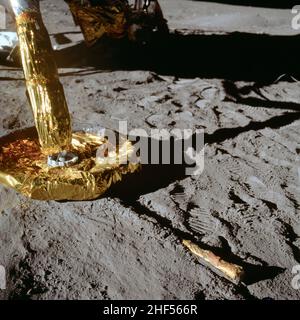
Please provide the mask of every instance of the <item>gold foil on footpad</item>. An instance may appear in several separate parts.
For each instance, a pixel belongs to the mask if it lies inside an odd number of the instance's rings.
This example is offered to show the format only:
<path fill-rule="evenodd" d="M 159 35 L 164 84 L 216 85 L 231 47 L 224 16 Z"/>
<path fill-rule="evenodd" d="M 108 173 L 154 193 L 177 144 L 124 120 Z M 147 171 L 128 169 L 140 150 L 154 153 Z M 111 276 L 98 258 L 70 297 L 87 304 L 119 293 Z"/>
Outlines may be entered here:
<path fill-rule="evenodd" d="M 136 172 L 140 168 L 140 164 L 136 163 L 128 163 L 127 160 L 135 150 L 130 141 L 122 140 L 117 148 L 108 148 L 108 153 L 103 158 L 97 158 L 97 151 L 102 146 L 108 144 L 107 140 L 102 136 L 95 134 L 82 131 L 79 131 L 72 134 L 72 141 L 70 150 L 79 156 L 79 163 L 70 167 L 56 168 L 52 168 L 47 165 L 47 156 L 42 153 L 35 128 L 30 128 L 14 132 L 11 134 L 0 138 L 0 183 L 8 187 L 13 188 L 24 195 L 31 198 L 39 200 L 89 200 L 97 198 L 107 191 L 112 184 L 122 180 L 123 175 Z"/>

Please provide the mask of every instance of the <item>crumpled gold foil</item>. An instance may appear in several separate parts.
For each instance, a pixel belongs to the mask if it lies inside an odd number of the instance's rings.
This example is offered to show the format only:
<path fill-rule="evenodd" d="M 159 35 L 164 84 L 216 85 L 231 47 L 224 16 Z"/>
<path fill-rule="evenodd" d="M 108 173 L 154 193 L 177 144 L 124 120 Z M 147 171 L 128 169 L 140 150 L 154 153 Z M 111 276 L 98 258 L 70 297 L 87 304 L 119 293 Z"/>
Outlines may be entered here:
<path fill-rule="evenodd" d="M 76 153 L 79 157 L 79 163 L 70 167 L 56 168 L 52 168 L 47 165 L 47 156 L 43 153 L 39 144 L 37 133 L 35 128 L 31 128 L 14 132 L 7 136 L 0 138 L 0 182 L 6 186 L 14 189 L 28 197 L 39 200 L 91 200 L 99 197 L 114 183 L 121 180 L 124 175 L 135 172 L 140 168 L 140 164 L 136 163 L 129 163 L 126 161 L 134 151 L 132 144 L 128 140 L 123 140 L 117 148 L 110 148 L 105 157 L 102 157 L 97 160 L 97 150 L 103 145 L 108 143 L 104 137 L 82 131 L 73 133 L 70 151 Z M 111 161 L 115 158 L 115 162 Z"/>
<path fill-rule="evenodd" d="M 126 35 L 127 17 L 129 6 L 126 0 L 115 0 L 103 1 L 103 4 L 94 6 L 82 5 L 80 0 L 65 0 L 68 4 L 73 15 L 76 24 L 80 26 L 86 42 L 88 46 L 91 46 L 105 34 L 112 38 L 121 38 Z"/>
<path fill-rule="evenodd" d="M 21 57 L 27 88 L 27 92 L 29 96 L 36 126 L 43 153 L 48 154 L 57 153 L 68 148 L 71 143 L 71 121 L 65 97 L 63 88 L 59 80 L 56 64 L 55 64 L 53 51 L 48 33 L 42 21 L 42 18 L 38 9 L 32 9 L 24 11 L 16 17 L 17 32 L 19 38 Z"/>

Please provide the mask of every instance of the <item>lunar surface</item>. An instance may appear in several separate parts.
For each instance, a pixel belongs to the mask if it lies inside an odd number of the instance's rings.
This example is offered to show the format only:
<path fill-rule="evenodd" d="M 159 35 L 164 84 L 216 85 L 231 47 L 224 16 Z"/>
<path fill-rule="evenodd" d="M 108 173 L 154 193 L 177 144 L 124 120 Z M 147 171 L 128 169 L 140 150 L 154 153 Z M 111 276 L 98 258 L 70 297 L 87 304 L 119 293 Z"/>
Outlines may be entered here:
<path fill-rule="evenodd" d="M 128 179 L 97 200 L 77 202 L 34 201 L 4 187 L 0 186 L 0 264 L 6 268 L 6 290 L 0 290 L 0 299 L 226 299 L 234 300 L 255 299 L 300 299 L 300 291 L 292 269 L 300 263 L 300 114 L 299 35 L 291 27 L 292 15 L 290 9 L 252 7 L 206 2 L 182 0 L 160 0 L 172 33 L 164 39 L 154 36 L 145 44 L 129 44 L 124 41 L 111 41 L 104 39 L 91 49 L 86 47 L 79 29 L 74 23 L 66 4 L 61 0 L 41 1 L 43 16 L 54 47 L 60 75 L 74 123 L 83 126 L 102 126 L 118 130 L 119 121 L 127 121 L 129 130 L 141 128 L 149 133 L 154 129 L 203 129 L 205 133 L 205 165 L 202 174 L 188 176 L 181 165 L 147 165 L 138 175 Z M 23 72 L 18 64 L 7 63 L 3 58 L 0 62 L 0 136 L 33 125 L 33 119 L 26 96 Z M 227 261 L 243 266 L 246 278 L 240 283 L 233 283 L 221 273 L 187 250 L 181 243 L 187 237 Z M 14 26 L 8 16 L 8 29 L 14 31 Z"/>

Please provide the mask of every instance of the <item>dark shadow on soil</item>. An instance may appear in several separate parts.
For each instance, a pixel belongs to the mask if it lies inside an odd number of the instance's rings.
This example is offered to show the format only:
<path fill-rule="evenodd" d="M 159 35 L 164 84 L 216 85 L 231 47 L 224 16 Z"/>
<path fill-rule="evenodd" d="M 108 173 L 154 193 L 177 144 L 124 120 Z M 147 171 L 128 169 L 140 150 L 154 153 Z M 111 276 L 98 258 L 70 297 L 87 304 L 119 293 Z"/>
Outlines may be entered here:
<path fill-rule="evenodd" d="M 256 83 L 252 85 L 247 85 L 239 89 L 234 82 L 230 81 L 223 81 L 223 87 L 225 91 L 226 95 L 226 101 L 234 102 L 237 104 L 241 104 L 254 107 L 258 107 L 278 109 L 284 109 L 289 110 L 300 111 L 300 105 L 299 103 L 283 101 L 273 101 L 268 99 L 264 96 L 260 90 L 263 86 L 263 84 Z M 250 94 L 252 92 L 261 97 L 260 98 L 252 97 L 245 97 L 244 95 Z M 285 77 L 280 80 L 294 80 Z"/>
<path fill-rule="evenodd" d="M 298 53 L 300 49 L 300 35 L 292 36 L 273 36 L 261 34 L 237 33 L 210 35 L 201 34 L 201 30 L 199 34 L 192 34 L 191 30 L 182 31 L 178 33 L 173 33 L 166 36 L 152 35 L 145 44 L 130 43 L 125 40 L 114 40 L 103 38 L 94 47 L 88 48 L 83 42 L 55 52 L 58 67 L 69 68 L 90 68 L 96 70 L 112 71 L 117 70 L 148 70 L 167 75 L 186 78 L 217 78 L 229 80 L 237 80 L 254 81 L 261 85 L 272 83 L 281 75 L 287 74 L 300 79 L 300 67 L 298 61 Z M 64 33 L 60 33 L 55 36 L 62 44 L 68 41 Z M 14 66 L 4 60 L 0 57 L 0 64 Z"/>
<path fill-rule="evenodd" d="M 300 35 L 294 36 L 276 36 L 241 33 L 236 33 L 216 35 L 205 35 L 201 34 L 187 35 L 175 33 L 165 37 L 153 36 L 145 45 L 129 43 L 124 40 L 114 40 L 102 39 L 95 47 L 88 48 L 82 43 L 62 50 L 56 53 L 59 67 L 90 67 L 103 70 L 150 70 L 162 74 L 190 78 L 200 77 L 205 78 L 217 78 L 233 80 L 255 81 L 262 84 L 271 83 L 283 74 L 289 74 L 300 78 L 300 68 L 298 62 L 298 54 L 300 47 Z"/>
<path fill-rule="evenodd" d="M 183 149 L 181 156 L 183 164 L 175 164 L 174 157 L 174 139 L 165 140 L 170 144 L 169 154 L 171 155 L 169 164 L 161 164 L 161 158 L 158 164 L 147 164 L 143 160 L 142 168 L 141 170 L 133 174 L 124 177 L 122 181 L 114 185 L 110 190 L 108 195 L 120 198 L 133 203 L 142 195 L 154 192 L 169 185 L 177 180 L 181 180 L 187 177 L 186 169 L 190 166 L 184 161 L 186 157 Z M 149 138 L 138 138 L 134 137 L 130 139 L 134 142 L 140 139 L 143 139 L 143 144 L 148 146 L 149 157 L 148 163 L 150 163 L 151 151 L 151 145 L 156 142 L 160 143 L 160 148 L 159 152 L 161 152 L 162 145 L 161 141 L 156 140 Z M 185 143 L 181 139 L 182 144 Z"/>
<path fill-rule="evenodd" d="M 213 143 L 220 143 L 228 139 L 232 139 L 238 136 L 239 134 L 253 130 L 256 131 L 266 128 L 278 129 L 283 126 L 290 124 L 296 120 L 300 119 L 300 112 L 288 112 L 282 115 L 272 117 L 272 118 L 262 122 L 252 121 L 247 125 L 243 127 L 229 128 L 224 128 L 216 130 L 213 134 L 205 134 L 205 142 L 210 144 Z"/>
<path fill-rule="evenodd" d="M 117 197 L 131 199 L 131 201 L 136 201 L 141 195 L 151 193 L 168 186 L 172 183 L 187 178 L 186 169 L 191 168 L 190 164 L 174 164 L 174 139 L 169 139 L 171 154 L 170 164 L 144 164 L 141 171 L 125 178 L 126 182 L 117 183 L 110 191 L 110 195 L 113 195 Z M 204 140 L 205 144 L 221 143 L 229 139 L 232 139 L 243 133 L 246 133 L 253 130 L 256 131 L 266 128 L 270 128 L 277 129 L 283 126 L 289 125 L 300 118 L 300 112 L 288 112 L 282 115 L 275 116 L 265 121 L 259 122 L 251 122 L 247 125 L 243 127 L 224 128 L 216 130 L 213 134 L 204 134 Z M 149 146 L 149 156 L 151 151 L 150 148 L 152 141 L 149 137 L 145 143 Z M 191 145 L 195 148 L 196 139 L 194 135 Z M 184 152 L 182 149 L 182 159 L 186 159 Z M 197 151 L 202 149 L 197 145 Z M 189 158 L 187 163 L 190 163 Z"/>
<path fill-rule="evenodd" d="M 264 280 L 273 279 L 278 275 L 284 272 L 285 270 L 286 269 L 280 267 L 274 266 L 259 266 L 247 264 L 243 264 L 245 265 L 242 265 L 245 271 L 246 275 L 246 276 L 243 282 L 247 285 L 250 285 Z"/>
<path fill-rule="evenodd" d="M 263 280 L 272 279 L 281 273 L 285 271 L 285 269 L 277 266 L 268 266 L 264 261 L 260 261 L 262 265 L 256 265 L 244 262 L 242 259 L 232 253 L 230 246 L 225 238 L 219 237 L 222 242 L 222 248 L 214 248 L 213 251 L 217 254 L 222 257 L 226 257 L 227 261 L 242 266 L 244 270 L 245 275 L 243 279 L 243 284 L 250 285 Z"/>

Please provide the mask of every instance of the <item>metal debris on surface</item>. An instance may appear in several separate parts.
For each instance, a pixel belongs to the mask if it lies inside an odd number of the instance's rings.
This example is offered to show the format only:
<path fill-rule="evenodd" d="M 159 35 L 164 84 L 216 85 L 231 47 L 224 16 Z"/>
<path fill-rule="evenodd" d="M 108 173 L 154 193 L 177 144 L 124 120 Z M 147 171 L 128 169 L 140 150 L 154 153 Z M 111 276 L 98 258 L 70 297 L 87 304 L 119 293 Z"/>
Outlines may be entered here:
<path fill-rule="evenodd" d="M 234 282 L 238 283 L 239 282 L 243 279 L 244 275 L 244 271 L 242 267 L 238 265 L 227 262 L 223 260 L 212 252 L 208 250 L 205 250 L 201 248 L 196 244 L 188 240 L 183 240 L 183 245 L 185 246 L 194 254 L 205 260 L 208 263 L 218 270 L 222 272 L 226 277 Z"/>

